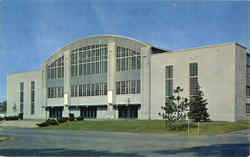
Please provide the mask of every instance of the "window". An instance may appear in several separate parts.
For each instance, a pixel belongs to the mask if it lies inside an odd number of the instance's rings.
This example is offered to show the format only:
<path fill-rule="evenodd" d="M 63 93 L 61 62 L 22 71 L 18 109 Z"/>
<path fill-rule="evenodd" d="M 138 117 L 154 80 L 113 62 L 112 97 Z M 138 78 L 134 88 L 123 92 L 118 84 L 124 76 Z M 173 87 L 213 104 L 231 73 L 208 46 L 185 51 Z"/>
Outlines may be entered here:
<path fill-rule="evenodd" d="M 23 113 L 24 107 L 23 109 L 24 105 L 24 84 L 22 81 L 20 84 L 20 113 Z"/>
<path fill-rule="evenodd" d="M 250 113 L 250 104 L 246 104 L 246 113 Z"/>
<path fill-rule="evenodd" d="M 198 94 L 198 87 L 199 89 L 198 84 L 198 64 L 196 63 L 191 63 L 189 64 L 190 80 L 190 97 L 195 96 Z"/>
<path fill-rule="evenodd" d="M 246 89 L 246 96 L 249 97 L 250 97 L 250 86 L 247 86 Z"/>
<path fill-rule="evenodd" d="M 74 50 L 71 53 L 71 76 L 91 75 L 93 74 L 106 73 L 107 71 L 107 57 L 108 51 L 106 43 L 101 45 L 91 45 Z M 78 58 L 79 60 L 79 61 L 77 60 Z"/>
<path fill-rule="evenodd" d="M 124 94 L 139 94 L 141 90 L 140 88 L 141 88 L 140 80 L 125 80 L 123 81 L 117 81 L 116 84 L 116 93 L 117 95 Z"/>
<path fill-rule="evenodd" d="M 133 50 L 128 48 L 120 47 L 118 45 L 116 55 L 116 71 L 125 71 L 140 70 L 141 66 L 141 59 L 140 52 L 137 52 Z"/>
<path fill-rule="evenodd" d="M 31 114 L 34 114 L 35 112 L 35 82 L 33 81 L 31 81 Z"/>
<path fill-rule="evenodd" d="M 78 95 L 78 91 L 77 93 L 78 87 L 77 85 L 72 85 L 71 88 L 71 97 L 77 97 Z"/>
<path fill-rule="evenodd" d="M 250 56 L 247 56 L 247 69 L 246 67 L 247 73 L 247 77 L 246 80 L 247 78 L 246 86 L 247 84 L 246 89 L 246 96 L 249 97 L 250 97 Z"/>
<path fill-rule="evenodd" d="M 59 57 L 56 61 L 55 59 L 55 61 L 48 65 L 47 70 L 47 76 L 48 80 L 63 79 L 64 77 L 64 56 Z"/>
<path fill-rule="evenodd" d="M 165 96 L 168 97 L 173 96 L 173 65 L 169 65 L 171 66 L 166 66 L 165 69 Z"/>
<path fill-rule="evenodd" d="M 64 97 L 64 88 L 62 87 L 49 87 L 48 90 L 48 98 L 59 98 L 57 97 L 61 98 L 59 97 Z"/>
<path fill-rule="evenodd" d="M 107 83 L 105 82 L 98 82 L 96 83 L 87 84 L 73 85 L 71 87 L 71 95 L 72 97 L 83 96 L 92 96 L 107 95 Z"/>
<path fill-rule="evenodd" d="M 77 57 L 78 53 L 77 55 L 77 50 L 74 50 L 71 55 L 71 76 L 77 76 L 77 66 L 78 60 L 77 62 Z"/>
<path fill-rule="evenodd" d="M 59 87 L 58 89 L 57 87 L 57 97 L 64 97 L 64 88 L 63 87 Z"/>

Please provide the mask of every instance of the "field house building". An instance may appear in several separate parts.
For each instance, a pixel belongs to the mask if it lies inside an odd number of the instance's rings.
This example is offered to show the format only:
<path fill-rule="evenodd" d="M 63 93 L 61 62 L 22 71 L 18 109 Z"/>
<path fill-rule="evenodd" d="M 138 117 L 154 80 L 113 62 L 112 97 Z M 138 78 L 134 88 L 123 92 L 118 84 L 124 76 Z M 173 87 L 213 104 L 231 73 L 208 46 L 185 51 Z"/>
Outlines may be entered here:
<path fill-rule="evenodd" d="M 61 117 L 68 116 L 71 112 L 76 117 L 83 116 L 87 119 L 121 119 L 125 118 L 142 119 L 162 119 L 157 113 L 162 112 L 161 106 L 163 106 L 167 97 L 173 94 L 173 89 L 178 86 L 184 89 L 183 95 L 188 98 L 196 93 L 198 83 L 202 88 L 204 94 L 208 101 L 208 111 L 212 120 L 232 121 L 245 120 L 250 120 L 250 57 L 247 53 L 247 48 L 237 43 L 233 43 L 174 51 L 167 50 L 133 39 L 127 37 L 110 35 L 99 35 L 85 38 L 72 43 L 56 52 L 46 60 L 39 71 L 35 71 L 9 74 L 7 80 L 7 116 L 22 114 L 24 119 L 40 119 Z"/>

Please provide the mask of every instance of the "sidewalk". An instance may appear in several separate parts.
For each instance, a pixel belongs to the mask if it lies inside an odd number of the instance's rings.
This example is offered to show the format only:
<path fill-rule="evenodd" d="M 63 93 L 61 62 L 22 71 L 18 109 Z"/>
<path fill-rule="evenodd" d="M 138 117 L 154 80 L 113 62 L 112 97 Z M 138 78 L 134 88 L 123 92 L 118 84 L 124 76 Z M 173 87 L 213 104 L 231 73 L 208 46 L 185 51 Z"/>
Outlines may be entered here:
<path fill-rule="evenodd" d="M 12 120 L 10 121 L 1 121 L 0 126 L 1 128 L 1 126 L 6 127 L 12 127 L 27 128 L 36 128 L 37 126 L 36 124 L 41 122 L 44 120 Z"/>

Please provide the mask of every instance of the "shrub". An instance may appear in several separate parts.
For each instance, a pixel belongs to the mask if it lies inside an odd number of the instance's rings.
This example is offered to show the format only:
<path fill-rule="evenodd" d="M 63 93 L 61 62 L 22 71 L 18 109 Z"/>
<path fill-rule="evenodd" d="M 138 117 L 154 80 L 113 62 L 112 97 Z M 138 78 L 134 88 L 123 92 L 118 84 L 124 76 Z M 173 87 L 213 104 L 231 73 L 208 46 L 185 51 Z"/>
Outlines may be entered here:
<path fill-rule="evenodd" d="M 19 113 L 18 115 L 18 119 L 23 120 L 23 113 Z"/>
<path fill-rule="evenodd" d="M 47 121 L 45 122 L 35 124 L 39 127 L 45 127 L 49 126 L 48 122 Z"/>
<path fill-rule="evenodd" d="M 18 120 L 20 118 L 17 116 L 10 116 L 3 118 L 8 121 L 9 120 Z"/>
<path fill-rule="evenodd" d="M 187 130 L 188 129 L 188 125 L 185 121 L 184 123 L 180 122 L 179 123 L 177 122 L 178 123 L 174 123 L 170 126 L 172 127 L 167 128 L 170 130 Z M 196 128 L 197 127 L 195 123 L 190 122 L 189 127 L 190 128 Z"/>
<path fill-rule="evenodd" d="M 59 123 L 63 123 L 67 122 L 69 118 L 65 117 L 61 117 L 63 118 L 57 118 L 57 120 Z"/>
<path fill-rule="evenodd" d="M 69 113 L 69 121 L 74 121 L 75 119 L 74 114 L 73 113 Z"/>
<path fill-rule="evenodd" d="M 76 118 L 79 122 L 80 121 L 84 120 L 84 117 L 82 116 L 80 116 Z"/>
<path fill-rule="evenodd" d="M 0 117 L 0 121 L 4 120 L 4 118 L 2 117 Z"/>
<path fill-rule="evenodd" d="M 58 122 L 54 119 L 49 119 L 46 121 L 48 124 L 49 125 L 58 125 Z"/>

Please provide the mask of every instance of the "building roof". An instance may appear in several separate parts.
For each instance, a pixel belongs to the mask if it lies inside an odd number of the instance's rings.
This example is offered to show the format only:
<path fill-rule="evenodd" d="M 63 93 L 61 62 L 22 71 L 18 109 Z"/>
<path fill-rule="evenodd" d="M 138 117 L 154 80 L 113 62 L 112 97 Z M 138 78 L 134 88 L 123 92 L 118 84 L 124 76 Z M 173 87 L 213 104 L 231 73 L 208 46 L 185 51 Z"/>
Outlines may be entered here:
<path fill-rule="evenodd" d="M 65 47 L 61 48 L 54 53 L 49 57 L 48 58 L 46 61 L 50 60 L 52 56 L 54 56 L 59 53 L 66 50 L 70 49 L 76 45 L 78 45 L 83 42 L 93 39 L 104 38 L 109 38 L 113 39 L 112 38 L 116 39 L 116 38 L 120 39 L 124 39 L 128 40 L 133 41 L 140 44 L 144 46 L 147 46 L 158 50 L 164 52 L 169 52 L 169 50 L 168 50 L 154 46 L 148 43 L 134 39 L 129 37 L 117 35 L 103 34 L 105 35 L 95 35 L 86 37 L 72 42 L 66 45 Z"/>

